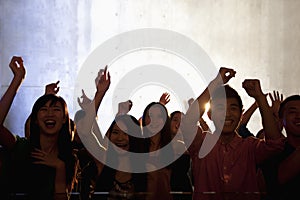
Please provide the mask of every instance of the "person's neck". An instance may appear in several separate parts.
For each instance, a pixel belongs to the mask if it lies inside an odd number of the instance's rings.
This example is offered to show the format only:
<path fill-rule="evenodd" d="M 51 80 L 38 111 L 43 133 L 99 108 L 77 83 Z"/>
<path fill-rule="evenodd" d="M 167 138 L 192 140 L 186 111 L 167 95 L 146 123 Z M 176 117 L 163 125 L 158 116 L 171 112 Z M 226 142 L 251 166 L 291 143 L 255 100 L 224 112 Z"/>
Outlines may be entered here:
<path fill-rule="evenodd" d="M 55 135 L 51 136 L 42 134 L 40 136 L 40 140 L 41 150 L 46 152 L 49 153 L 57 152 L 58 149 L 57 140 L 58 137 L 56 135 L 54 136 Z"/>
<path fill-rule="evenodd" d="M 150 140 L 150 149 L 151 151 L 155 151 L 155 150 L 159 149 L 160 145 L 161 135 L 162 134 L 158 133 L 157 134 L 151 137 Z"/>
<path fill-rule="evenodd" d="M 234 132 L 228 133 L 224 133 L 222 132 L 220 136 L 220 140 L 223 144 L 227 144 L 231 142 L 233 139 L 236 133 Z"/>

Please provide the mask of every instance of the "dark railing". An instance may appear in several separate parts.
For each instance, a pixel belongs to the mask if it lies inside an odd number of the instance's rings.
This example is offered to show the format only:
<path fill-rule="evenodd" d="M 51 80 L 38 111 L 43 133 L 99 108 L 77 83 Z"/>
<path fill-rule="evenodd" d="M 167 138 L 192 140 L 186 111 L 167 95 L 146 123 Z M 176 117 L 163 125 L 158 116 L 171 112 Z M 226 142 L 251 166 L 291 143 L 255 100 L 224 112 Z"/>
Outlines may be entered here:
<path fill-rule="evenodd" d="M 262 199 L 266 194 L 267 193 L 253 192 L 235 192 L 225 193 L 207 192 L 204 192 L 195 194 L 198 198 L 196 199 L 245 199 L 250 200 L 255 199 Z M 65 194 L 59 194 L 55 196 L 55 200 L 107 200 L 110 195 L 109 192 L 95 192 L 91 194 L 90 198 L 82 198 L 81 194 L 78 192 L 71 192 L 73 193 Z M 171 193 L 173 197 L 173 200 L 191 200 L 194 193 L 190 192 L 174 192 L 176 191 L 172 192 Z M 146 196 L 151 194 L 144 192 L 139 192 L 141 193 L 136 193 L 128 195 L 129 196 L 124 195 L 122 196 L 124 200 L 127 199 L 141 200 L 145 199 Z M 16 193 L 8 195 L 8 198 L 4 198 L 4 199 L 13 200 L 30 200 L 29 196 L 27 194 L 23 193 Z M 3 200 L 2 196 L 0 199 Z M 131 197 L 134 196 L 134 198 Z"/>

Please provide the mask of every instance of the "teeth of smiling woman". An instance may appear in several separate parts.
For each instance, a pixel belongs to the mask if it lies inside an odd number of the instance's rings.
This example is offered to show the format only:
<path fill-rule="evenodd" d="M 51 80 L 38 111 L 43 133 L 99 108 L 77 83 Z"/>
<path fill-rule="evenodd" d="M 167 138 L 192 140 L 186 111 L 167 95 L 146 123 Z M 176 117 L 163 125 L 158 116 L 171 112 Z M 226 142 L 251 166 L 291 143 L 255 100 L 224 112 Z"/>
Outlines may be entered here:
<path fill-rule="evenodd" d="M 45 122 L 46 126 L 47 126 L 51 127 L 55 125 L 57 123 L 53 120 L 46 120 Z"/>

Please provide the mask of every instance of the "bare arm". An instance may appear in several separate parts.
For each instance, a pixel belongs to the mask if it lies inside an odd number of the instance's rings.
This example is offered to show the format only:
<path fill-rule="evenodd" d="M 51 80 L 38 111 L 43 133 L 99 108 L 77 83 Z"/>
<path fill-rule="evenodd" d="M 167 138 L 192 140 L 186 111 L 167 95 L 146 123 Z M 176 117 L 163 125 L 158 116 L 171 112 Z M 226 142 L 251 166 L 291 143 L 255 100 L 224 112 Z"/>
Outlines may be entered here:
<path fill-rule="evenodd" d="M 76 119 L 76 123 L 77 131 L 79 137 L 83 144 L 89 144 L 87 149 L 97 163 L 101 160 L 105 159 L 105 154 L 106 148 L 105 139 L 103 139 L 100 130 L 97 125 L 96 119 L 96 115 L 99 107 L 104 96 L 109 87 L 110 83 L 110 76 L 107 70 L 106 66 L 104 70 L 100 70 L 96 79 L 96 84 L 97 90 L 94 99 L 91 101 L 85 94 L 83 90 L 82 103 L 78 97 L 78 102 L 83 111 L 82 117 L 80 119 Z M 98 149 L 98 152 L 92 151 L 92 149 Z"/>
<path fill-rule="evenodd" d="M 251 117 L 258 107 L 256 102 L 255 102 L 243 113 L 242 118 L 240 124 L 244 124 L 247 125 Z"/>
<path fill-rule="evenodd" d="M 0 101 L 0 144 L 6 148 L 10 150 L 15 146 L 16 140 L 15 136 L 7 129 L 3 126 L 3 123 L 8 113 L 13 101 L 16 94 L 25 76 L 26 72 L 24 67 L 22 58 L 20 57 L 13 56 L 9 65 L 14 75 L 14 77 L 10 84 L 8 88 L 2 97 Z"/>
<path fill-rule="evenodd" d="M 0 101 L 0 124 L 4 124 L 3 123 L 8 113 L 13 101 L 16 94 L 22 82 L 25 77 L 26 72 L 24 67 L 22 58 L 21 57 L 13 56 L 9 65 L 14 75 L 14 76 L 8 88 L 2 97 Z"/>
<path fill-rule="evenodd" d="M 94 99 L 96 113 L 97 113 L 101 102 L 102 102 L 104 96 L 108 89 L 110 85 L 111 80 L 110 79 L 110 75 L 108 71 L 107 70 L 107 66 L 103 69 L 105 70 L 100 70 L 96 79 L 96 84 L 97 90 L 95 94 Z"/>
<path fill-rule="evenodd" d="M 201 117 L 200 116 L 199 122 L 200 126 L 202 129 L 202 131 L 211 132 L 211 131 L 208 125 L 205 120 Z"/>
<path fill-rule="evenodd" d="M 185 132 L 191 133 L 192 132 L 196 132 L 197 128 L 197 123 L 200 118 L 204 114 L 205 110 L 205 105 L 210 99 L 210 92 L 212 92 L 216 89 L 223 84 L 227 83 L 232 77 L 234 77 L 236 72 L 233 69 L 223 68 L 224 67 L 220 68 L 219 72 L 215 79 L 211 81 L 206 89 L 200 95 L 191 105 L 187 111 L 185 117 L 182 119 L 183 125 Z M 184 134 L 184 137 L 190 142 L 194 137 L 191 135 Z"/>
<path fill-rule="evenodd" d="M 185 121 L 191 125 L 196 126 L 197 122 L 204 113 L 205 111 L 205 105 L 210 99 L 210 92 L 213 92 L 215 89 L 223 84 L 227 83 L 232 77 L 234 77 L 236 72 L 234 70 L 226 68 L 220 68 L 219 72 L 216 78 L 212 81 L 210 83 L 207 88 L 206 88 L 190 106 L 186 113 Z M 229 73 L 229 75 L 225 74 Z"/>
<path fill-rule="evenodd" d="M 275 139 L 279 138 L 281 134 L 277 127 L 272 111 L 267 101 L 266 97 L 263 93 L 261 89 L 260 82 L 258 79 L 246 79 L 243 83 L 243 88 L 245 89 L 249 96 L 253 97 L 256 101 L 259 107 L 259 108 L 262 118 L 263 127 L 265 131 L 265 135 L 266 139 Z"/>

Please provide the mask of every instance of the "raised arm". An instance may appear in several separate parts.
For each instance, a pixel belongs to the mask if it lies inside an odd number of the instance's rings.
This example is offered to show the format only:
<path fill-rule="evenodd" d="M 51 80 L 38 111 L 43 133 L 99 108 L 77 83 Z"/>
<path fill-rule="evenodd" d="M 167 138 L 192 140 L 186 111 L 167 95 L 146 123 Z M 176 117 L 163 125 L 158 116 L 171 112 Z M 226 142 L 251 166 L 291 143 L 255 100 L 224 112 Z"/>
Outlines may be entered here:
<path fill-rule="evenodd" d="M 3 123 L 5 119 L 12 104 L 14 98 L 22 82 L 25 77 L 26 72 L 24 67 L 22 58 L 21 57 L 13 56 L 9 65 L 14 75 L 13 79 L 10 84 L 8 88 L 2 97 L 0 101 L 0 144 L 6 148 L 8 149 L 12 149 L 15 144 L 16 140 L 15 136 L 7 129 L 3 126 Z"/>
<path fill-rule="evenodd" d="M 84 117 L 84 121 L 88 124 L 92 124 L 97 114 L 99 108 L 104 96 L 106 93 L 110 85 L 110 75 L 108 71 L 107 70 L 107 65 L 105 68 L 100 70 L 98 73 L 98 75 L 95 80 L 96 85 L 96 89 L 97 89 L 93 100 L 90 100 L 85 94 L 83 89 L 82 92 L 82 97 L 81 95 L 82 102 L 79 97 L 78 99 L 78 103 L 84 112 L 86 113 Z M 91 127 L 93 126 L 88 126 Z"/>
<path fill-rule="evenodd" d="M 101 102 L 110 85 L 111 81 L 109 72 L 107 70 L 107 65 L 104 69 L 99 71 L 98 76 L 95 81 L 96 82 L 96 86 L 97 90 L 94 97 L 94 101 L 96 113 L 97 113 Z"/>
<path fill-rule="evenodd" d="M 13 101 L 16 94 L 22 82 L 25 77 L 26 72 L 23 64 L 23 60 L 22 57 L 13 56 L 9 65 L 14 75 L 14 76 L 8 88 L 2 97 L 0 101 L 0 124 L 4 124 L 3 123 L 8 113 Z"/>
<path fill-rule="evenodd" d="M 255 102 L 244 112 L 243 113 L 241 119 L 241 121 L 237 129 L 239 135 L 243 137 L 244 138 L 251 136 L 254 136 L 249 130 L 247 127 L 247 125 L 251 117 L 258 107 L 256 102 Z"/>
<path fill-rule="evenodd" d="M 82 101 L 78 97 L 78 102 L 80 106 L 82 109 L 82 117 L 81 117 L 75 122 L 76 124 L 78 135 L 79 135 L 81 140 L 84 144 L 88 143 L 92 143 L 95 148 L 99 147 L 99 146 L 105 150 L 105 148 L 102 144 L 102 136 L 100 130 L 97 126 L 96 118 L 97 112 L 102 100 L 110 85 L 110 76 L 106 66 L 104 70 L 100 70 L 97 77 L 95 81 L 97 90 L 96 92 L 93 100 L 90 100 L 85 94 L 83 90 L 82 91 L 83 95 L 81 96 L 82 100 Z M 92 155 L 96 157 L 98 156 Z"/>
<path fill-rule="evenodd" d="M 201 116 L 204 114 L 205 110 L 205 105 L 210 99 L 210 92 L 212 92 L 217 88 L 223 84 L 225 84 L 233 77 L 234 77 L 236 72 L 232 69 L 221 67 L 223 68 L 220 68 L 219 72 L 215 79 L 211 81 L 206 89 L 200 95 L 191 105 L 188 109 L 185 116 L 185 122 L 193 126 L 196 126 Z"/>
<path fill-rule="evenodd" d="M 210 100 L 211 96 L 210 97 L 210 92 L 213 92 L 220 86 L 227 83 L 231 78 L 235 76 L 236 72 L 232 69 L 221 67 L 223 68 L 220 68 L 219 72 L 215 79 L 210 82 L 208 86 L 197 99 L 193 101 L 193 102 L 189 107 L 185 115 L 182 120 L 182 125 L 183 135 L 186 145 L 193 144 L 189 147 L 192 148 L 196 148 L 201 147 L 198 145 L 201 145 L 204 138 L 202 134 L 200 133 L 203 133 L 200 127 L 197 126 L 197 123 L 199 120 L 203 115 L 205 111 L 205 104 Z"/>
<path fill-rule="evenodd" d="M 278 129 L 271 109 L 267 101 L 266 96 L 262 91 L 260 83 L 261 82 L 257 79 L 246 79 L 243 83 L 242 85 L 244 89 L 245 89 L 249 96 L 253 97 L 257 103 L 262 117 L 262 122 L 265 133 L 266 140 L 269 139 L 275 139 L 279 138 L 281 134 L 280 133 Z"/>
<path fill-rule="evenodd" d="M 258 107 L 257 103 L 255 102 L 242 114 L 242 118 L 240 124 L 242 124 L 247 125 L 251 117 Z"/>

